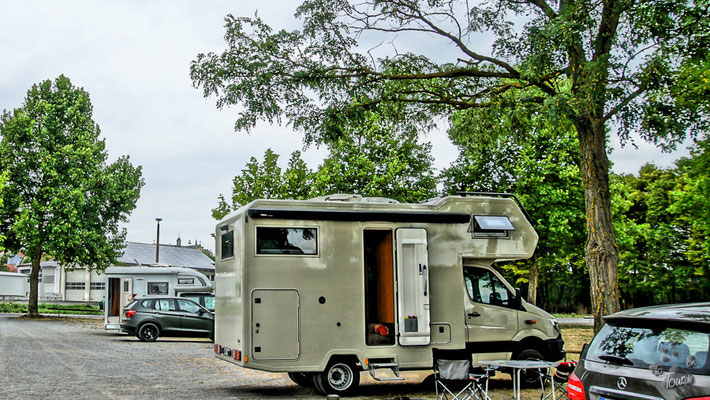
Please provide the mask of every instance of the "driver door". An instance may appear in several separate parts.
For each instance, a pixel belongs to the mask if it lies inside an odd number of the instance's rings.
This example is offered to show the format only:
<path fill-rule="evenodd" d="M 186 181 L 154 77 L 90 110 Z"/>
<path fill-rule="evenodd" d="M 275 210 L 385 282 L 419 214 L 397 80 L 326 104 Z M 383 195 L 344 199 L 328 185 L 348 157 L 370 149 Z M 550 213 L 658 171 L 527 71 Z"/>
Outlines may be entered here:
<path fill-rule="evenodd" d="M 486 268 L 468 266 L 464 268 L 465 300 L 465 306 L 467 333 L 467 341 L 474 353 L 485 353 L 486 357 L 479 357 L 479 360 L 488 359 L 508 359 L 512 350 L 512 340 L 518 331 L 518 325 L 517 310 L 514 305 L 514 296 L 498 276 L 493 271 Z"/>

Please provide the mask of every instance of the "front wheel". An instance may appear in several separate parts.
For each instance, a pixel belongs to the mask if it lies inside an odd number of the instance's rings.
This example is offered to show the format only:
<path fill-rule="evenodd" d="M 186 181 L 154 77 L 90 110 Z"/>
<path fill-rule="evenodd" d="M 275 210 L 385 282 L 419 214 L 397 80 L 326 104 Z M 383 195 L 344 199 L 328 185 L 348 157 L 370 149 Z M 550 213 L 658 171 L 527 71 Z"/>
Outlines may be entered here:
<path fill-rule="evenodd" d="M 521 386 L 524 388 L 529 388 L 538 387 L 541 385 L 540 374 L 544 371 L 538 370 L 525 370 L 521 372 Z M 531 361 L 544 360 L 543 356 L 538 350 L 532 349 L 524 349 L 517 354 L 513 359 L 520 360 L 527 360 Z"/>
<path fill-rule="evenodd" d="M 160 331 L 156 324 L 150 323 L 146 323 L 140 327 L 138 333 L 138 337 L 141 341 L 148 342 L 154 342 L 159 337 Z"/>
<path fill-rule="evenodd" d="M 352 394 L 359 384 L 360 372 L 352 363 L 339 361 L 333 363 L 323 372 L 314 374 L 313 379 L 314 387 L 322 394 L 335 394 L 345 396 Z"/>

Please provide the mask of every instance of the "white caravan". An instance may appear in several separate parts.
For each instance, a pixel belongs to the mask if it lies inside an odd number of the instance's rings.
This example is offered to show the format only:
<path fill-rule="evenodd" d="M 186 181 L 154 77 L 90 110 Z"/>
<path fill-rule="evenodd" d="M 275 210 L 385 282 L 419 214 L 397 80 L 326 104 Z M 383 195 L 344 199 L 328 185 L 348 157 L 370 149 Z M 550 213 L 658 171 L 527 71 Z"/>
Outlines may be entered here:
<path fill-rule="evenodd" d="M 176 296 L 182 293 L 193 292 L 206 293 L 212 291 L 212 286 L 209 280 L 204 274 L 188 268 L 178 267 L 110 267 L 105 270 L 106 280 L 106 290 L 104 307 L 105 325 L 105 330 L 119 330 L 124 308 L 133 298 L 146 295 L 165 295 Z"/>
<path fill-rule="evenodd" d="M 564 358 L 563 343 L 558 325 L 551 315 L 523 300 L 518 292 L 491 266 L 494 262 L 530 258 L 539 238 L 522 209 L 509 194 L 468 195 L 439 198 L 421 204 L 401 204 L 393 200 L 352 195 L 338 195 L 302 201 L 278 200 L 255 200 L 217 223 L 215 350 L 217 358 L 248 368 L 287 373 L 297 384 L 314 386 L 321 393 L 349 394 L 358 385 L 360 372 L 366 370 L 377 380 L 401 379 L 398 371 L 432 369 L 436 358 L 466 358 L 473 361 L 540 358 L 552 361 Z"/>
<path fill-rule="evenodd" d="M 29 291 L 28 275 L 15 272 L 0 272 L 0 299 L 4 299 L 23 298 L 27 296 Z"/>

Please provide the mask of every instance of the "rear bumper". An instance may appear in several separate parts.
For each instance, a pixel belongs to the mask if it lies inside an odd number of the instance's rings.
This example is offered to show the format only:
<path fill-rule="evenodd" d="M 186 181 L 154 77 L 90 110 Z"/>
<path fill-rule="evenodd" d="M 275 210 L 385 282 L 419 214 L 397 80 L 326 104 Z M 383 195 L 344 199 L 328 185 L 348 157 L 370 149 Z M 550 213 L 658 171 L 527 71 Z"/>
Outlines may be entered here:
<path fill-rule="evenodd" d="M 557 338 L 546 340 L 545 343 L 546 349 L 545 347 L 547 361 L 557 361 L 561 360 L 565 357 L 564 344 L 561 334 Z"/>
<path fill-rule="evenodd" d="M 121 324 L 120 326 L 120 330 L 122 333 L 126 333 L 132 335 L 136 333 L 136 331 L 135 327 L 125 324 Z"/>

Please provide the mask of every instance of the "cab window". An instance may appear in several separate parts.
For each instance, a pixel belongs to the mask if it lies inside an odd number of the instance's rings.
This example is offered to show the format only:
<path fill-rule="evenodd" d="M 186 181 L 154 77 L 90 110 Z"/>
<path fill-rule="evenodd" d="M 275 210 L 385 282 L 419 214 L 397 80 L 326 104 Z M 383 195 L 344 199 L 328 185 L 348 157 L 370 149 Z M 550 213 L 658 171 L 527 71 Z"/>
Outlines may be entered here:
<path fill-rule="evenodd" d="M 488 270 L 480 268 L 466 267 L 464 270 L 464 278 L 467 292 L 470 299 L 474 302 L 499 306 L 503 306 L 507 307 L 511 305 L 511 294 L 499 278 L 494 274 Z"/>

